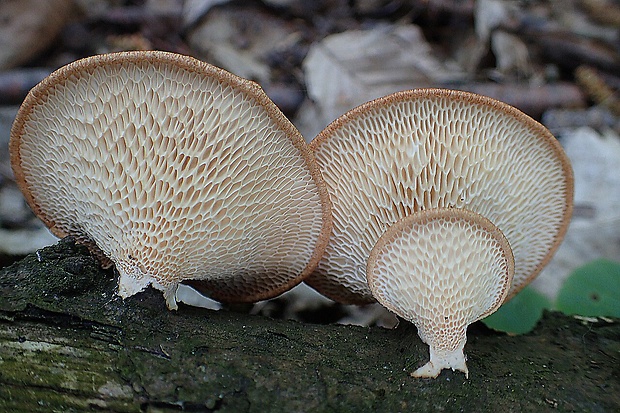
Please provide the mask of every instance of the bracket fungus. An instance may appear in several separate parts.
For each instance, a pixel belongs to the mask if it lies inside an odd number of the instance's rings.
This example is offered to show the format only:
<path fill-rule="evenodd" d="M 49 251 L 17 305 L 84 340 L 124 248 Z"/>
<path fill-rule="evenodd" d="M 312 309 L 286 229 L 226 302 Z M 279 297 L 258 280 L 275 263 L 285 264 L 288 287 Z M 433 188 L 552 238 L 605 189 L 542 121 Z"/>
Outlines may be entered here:
<path fill-rule="evenodd" d="M 426 209 L 443 208 L 466 208 L 487 218 L 502 231 L 510 243 L 515 257 L 515 273 L 507 299 L 513 296 L 538 274 L 558 247 L 566 231 L 572 211 L 573 177 L 569 161 L 559 143 L 545 127 L 513 107 L 490 98 L 465 92 L 436 89 L 416 89 L 396 93 L 364 104 L 346 113 L 326 127 L 310 144 L 327 185 L 332 204 L 333 232 L 321 261 L 306 282 L 321 293 L 340 302 L 361 304 L 375 301 L 367 284 L 365 271 L 368 254 L 388 227 L 403 217 Z"/>
<path fill-rule="evenodd" d="M 151 285 L 162 291 L 169 309 L 177 308 L 175 293 L 179 283 L 190 280 L 213 299 L 234 302 L 251 302 L 275 296 L 298 283 L 315 268 L 327 241 L 331 227 L 330 202 L 322 177 L 304 139 L 257 84 L 195 59 L 169 52 L 115 52 L 79 60 L 56 71 L 31 90 L 19 111 L 11 131 L 10 150 L 14 175 L 31 208 L 59 238 L 70 235 L 88 246 L 106 267 L 114 263 L 119 273 L 119 294 L 126 298 Z"/>
<path fill-rule="evenodd" d="M 502 232 L 490 221 L 480 215 L 467 210 L 453 208 L 445 209 L 439 208 L 415 213 L 407 216 L 393 224 L 380 238 L 370 253 L 367 268 L 368 284 L 375 298 L 384 306 L 401 317 L 415 324 L 421 340 L 430 346 L 430 361 L 412 373 L 414 377 L 437 377 L 442 369 L 449 368 L 462 371 L 469 376 L 463 349 L 466 341 L 466 330 L 468 325 L 492 313 L 501 305 L 507 294 L 514 272 L 514 258 L 509 244 Z"/>

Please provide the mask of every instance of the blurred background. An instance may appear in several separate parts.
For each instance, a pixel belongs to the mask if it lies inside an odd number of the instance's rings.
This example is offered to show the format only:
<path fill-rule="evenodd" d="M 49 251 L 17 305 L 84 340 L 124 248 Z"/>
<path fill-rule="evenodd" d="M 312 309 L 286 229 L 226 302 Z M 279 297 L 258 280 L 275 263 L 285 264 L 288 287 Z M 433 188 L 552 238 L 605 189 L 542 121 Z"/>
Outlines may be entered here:
<path fill-rule="evenodd" d="M 523 332 L 530 328 L 545 307 L 588 316 L 604 315 L 620 317 L 620 84 L 620 0 L 315 0 L 260 0 L 238 1 L 216 0 L 0 0 L 0 268 L 56 240 L 30 212 L 14 182 L 9 162 L 8 143 L 11 125 L 19 105 L 30 88 L 60 66 L 89 55 L 125 50 L 163 50 L 191 55 L 257 82 L 309 141 L 332 120 L 353 107 L 371 99 L 400 90 L 421 87 L 442 87 L 472 91 L 508 102 L 544 124 L 560 140 L 572 162 L 575 174 L 575 212 L 566 239 L 550 264 L 525 292 L 510 302 L 513 311 L 496 316 L 496 323 L 509 322 L 508 331 Z M 395 320 L 376 305 L 362 308 L 337 305 L 301 286 L 279 298 L 253 306 L 251 312 L 315 322 L 393 325 Z M 528 320 L 529 324 L 509 325 L 513 319 Z M 575 309 L 569 306 L 580 300 L 585 304 Z M 196 300 L 188 291 L 186 301 Z"/>

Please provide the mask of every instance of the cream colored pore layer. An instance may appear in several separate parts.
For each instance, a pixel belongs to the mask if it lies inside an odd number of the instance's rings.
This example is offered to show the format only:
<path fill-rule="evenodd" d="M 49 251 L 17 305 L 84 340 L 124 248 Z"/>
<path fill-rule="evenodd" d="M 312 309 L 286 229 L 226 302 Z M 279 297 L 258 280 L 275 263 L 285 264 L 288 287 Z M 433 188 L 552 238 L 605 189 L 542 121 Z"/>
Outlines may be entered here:
<path fill-rule="evenodd" d="M 55 86 L 44 104 L 35 106 L 25 127 L 20 152 L 26 182 L 36 179 L 37 184 L 29 186 L 34 198 L 46 216 L 53 217 L 58 233 L 73 234 L 92 241 L 123 270 L 153 279 L 164 286 L 185 279 L 213 279 L 226 296 L 259 295 L 299 277 L 311 256 L 322 227 L 322 214 L 318 192 L 304 160 L 289 138 L 252 98 L 215 79 L 162 63 L 133 63 L 128 66 L 98 67 Z"/>
<path fill-rule="evenodd" d="M 405 97 L 367 106 L 318 137 L 312 146 L 330 193 L 333 206 L 333 233 L 323 258 L 309 283 L 328 296 L 346 302 L 369 302 L 373 300 L 365 281 L 365 267 L 368 254 L 382 233 L 393 223 L 404 216 L 423 209 L 442 207 L 467 208 L 488 218 L 505 234 L 514 252 L 516 264 L 513 289 L 519 289 L 543 263 L 563 226 L 566 216 L 567 180 L 562 162 L 554 148 L 524 121 L 486 104 L 463 99 L 429 95 Z"/>
<path fill-rule="evenodd" d="M 388 234 L 390 239 L 379 245 L 373 262 L 369 263 L 368 278 L 376 298 L 382 304 L 400 316 L 412 322 L 417 326 L 421 338 L 437 350 L 455 350 L 464 343 L 467 326 L 493 311 L 501 304 L 509 286 L 513 269 L 509 247 L 484 227 L 471 220 L 463 220 L 453 215 L 425 220 L 415 220 L 400 227 L 397 231 Z"/>

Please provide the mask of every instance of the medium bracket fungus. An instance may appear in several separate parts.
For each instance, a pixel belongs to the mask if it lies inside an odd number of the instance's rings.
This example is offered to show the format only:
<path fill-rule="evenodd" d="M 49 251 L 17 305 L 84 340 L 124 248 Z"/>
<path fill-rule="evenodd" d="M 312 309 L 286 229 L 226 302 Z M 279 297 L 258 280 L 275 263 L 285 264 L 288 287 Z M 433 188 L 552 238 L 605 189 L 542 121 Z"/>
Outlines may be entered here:
<path fill-rule="evenodd" d="M 513 107 L 490 98 L 465 92 L 436 89 L 418 89 L 395 93 L 364 104 L 346 113 L 326 127 L 310 144 L 326 182 L 332 203 L 333 231 L 321 262 L 306 282 L 323 294 L 340 302 L 361 304 L 375 301 L 367 285 L 365 271 L 368 255 L 383 232 L 393 223 L 406 216 L 426 209 L 443 208 L 466 208 L 487 218 L 499 227 L 509 241 L 515 257 L 515 274 L 507 299 L 516 294 L 539 273 L 558 247 L 566 231 L 572 210 L 573 176 L 569 161 L 559 143 L 545 127 Z"/>
<path fill-rule="evenodd" d="M 275 296 L 300 282 L 316 266 L 329 237 L 331 222 L 329 198 L 317 165 L 303 138 L 257 84 L 195 59 L 171 53 L 150 51 L 116 53 L 85 58 L 57 70 L 33 89 L 22 104 L 11 131 L 10 152 L 15 177 L 31 208 L 59 238 L 71 235 L 91 249 L 106 265 L 115 264 L 120 275 L 119 294 L 126 298 L 151 285 L 163 292 L 169 309 L 176 308 L 175 292 L 180 282 L 191 280 L 213 299 L 232 302 L 251 302 Z"/>
<path fill-rule="evenodd" d="M 490 221 L 480 215 L 467 210 L 454 208 L 444 209 L 440 208 L 414 213 L 396 222 L 380 238 L 370 254 L 367 267 L 368 285 L 377 301 L 396 314 L 416 325 L 420 337 L 430 348 L 430 361 L 412 373 L 414 377 L 437 377 L 443 368 L 462 371 L 469 376 L 463 349 L 466 341 L 466 330 L 468 325 L 494 312 L 503 302 L 508 292 L 514 273 L 514 258 L 508 241 L 499 229 Z"/>

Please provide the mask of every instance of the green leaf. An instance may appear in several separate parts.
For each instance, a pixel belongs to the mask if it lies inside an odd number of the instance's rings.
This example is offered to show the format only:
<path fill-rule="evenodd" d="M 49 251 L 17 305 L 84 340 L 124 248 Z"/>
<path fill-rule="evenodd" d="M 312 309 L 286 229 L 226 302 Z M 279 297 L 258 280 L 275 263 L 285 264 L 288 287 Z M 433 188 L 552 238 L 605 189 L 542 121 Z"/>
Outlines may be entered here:
<path fill-rule="evenodd" d="M 565 281 L 559 292 L 556 303 L 556 308 L 567 314 L 576 314 L 584 316 L 605 316 L 620 317 L 620 263 L 604 259 L 597 259 L 575 270 Z"/>
<path fill-rule="evenodd" d="M 550 302 L 545 296 L 530 287 L 526 287 L 522 291 L 509 301 L 505 303 L 494 313 L 481 321 L 488 327 L 495 330 L 516 334 L 523 334 L 531 331 L 535 326 L 541 317 L 544 309 L 550 307 Z"/>

